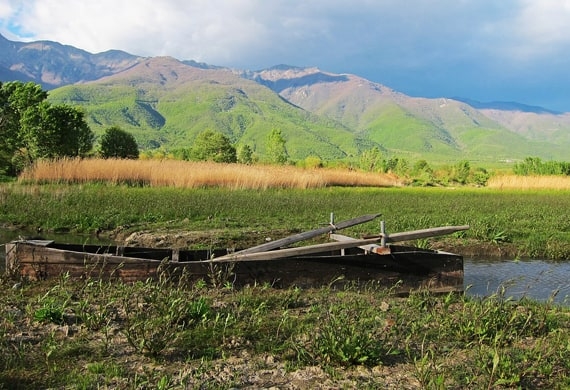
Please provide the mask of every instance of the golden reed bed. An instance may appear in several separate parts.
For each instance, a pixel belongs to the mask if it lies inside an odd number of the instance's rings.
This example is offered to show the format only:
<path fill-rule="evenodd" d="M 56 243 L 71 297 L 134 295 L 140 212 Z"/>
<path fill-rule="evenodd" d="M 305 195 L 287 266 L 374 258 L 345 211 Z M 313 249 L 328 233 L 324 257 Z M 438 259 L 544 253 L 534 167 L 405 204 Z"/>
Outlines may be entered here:
<path fill-rule="evenodd" d="M 172 160 L 130 160 L 108 159 L 63 159 L 50 161 L 41 161 L 21 174 L 20 180 L 42 182 L 69 182 L 73 183 L 92 182 L 128 183 L 155 186 L 166 186 L 184 188 L 219 187 L 239 189 L 297 188 L 301 189 L 334 186 L 364 186 L 387 187 L 401 186 L 405 183 L 395 175 L 352 171 L 347 169 L 304 169 L 287 166 L 224 164 L 205 162 L 192 162 Z"/>
<path fill-rule="evenodd" d="M 497 189 L 509 189 L 524 190 L 543 189 L 566 190 L 570 189 L 570 177 L 566 176 L 528 176 L 506 175 L 501 175 L 499 176 L 495 176 L 490 178 L 487 184 L 487 187 Z"/>

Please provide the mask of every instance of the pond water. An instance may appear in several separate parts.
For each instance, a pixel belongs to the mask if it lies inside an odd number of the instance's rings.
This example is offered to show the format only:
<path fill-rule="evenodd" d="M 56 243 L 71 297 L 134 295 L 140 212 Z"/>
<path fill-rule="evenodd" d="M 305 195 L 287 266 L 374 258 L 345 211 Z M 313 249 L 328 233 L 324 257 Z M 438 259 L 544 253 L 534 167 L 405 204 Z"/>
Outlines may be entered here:
<path fill-rule="evenodd" d="M 496 293 L 502 293 L 503 287 L 505 296 L 515 299 L 526 297 L 544 301 L 552 298 L 554 302 L 570 306 L 570 261 L 514 260 L 475 258 L 464 258 L 464 284 L 468 295 L 475 296 L 486 296 Z M 29 236 L 26 232 L 5 230 L 0 229 L 0 274 L 5 271 L 5 249 L 3 244 L 22 236 Z M 62 242 L 76 243 L 80 242 L 85 244 L 98 243 L 109 244 L 109 241 L 102 241 L 93 236 L 65 235 L 44 236 L 41 238 L 52 239 Z"/>

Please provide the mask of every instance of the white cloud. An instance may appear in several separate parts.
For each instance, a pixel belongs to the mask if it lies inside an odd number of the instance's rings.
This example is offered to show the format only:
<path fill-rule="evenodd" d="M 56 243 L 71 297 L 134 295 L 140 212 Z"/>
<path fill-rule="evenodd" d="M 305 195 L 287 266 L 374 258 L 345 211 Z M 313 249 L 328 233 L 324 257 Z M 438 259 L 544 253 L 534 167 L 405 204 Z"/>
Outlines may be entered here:
<path fill-rule="evenodd" d="M 253 9 L 253 1 L 226 1 L 206 0 L 192 1 L 168 0 L 164 1 L 144 0 L 121 1 L 117 0 L 80 1 L 72 0 L 36 0 L 26 3 L 25 12 L 13 16 L 12 23 L 19 23 L 22 27 L 21 32 L 33 32 L 33 39 L 48 39 L 79 47 L 92 52 L 98 52 L 110 49 L 120 49 L 143 55 L 171 55 L 183 59 L 208 59 L 219 60 L 237 55 L 236 50 L 245 42 L 252 43 L 262 36 L 262 26 L 253 18 L 248 18 L 248 12 Z"/>
<path fill-rule="evenodd" d="M 393 0 L 354 0 L 349 3 L 342 0 L 161 0 L 27 0 L 0 0 L 1 29 L 4 34 L 19 34 L 23 37 L 54 40 L 93 52 L 118 49 L 145 56 L 169 55 L 182 59 L 193 59 L 214 64 L 239 66 L 247 64 L 265 66 L 283 62 L 293 62 L 297 65 L 313 64 L 323 66 L 329 61 L 351 62 L 351 58 L 379 58 L 396 66 L 420 67 L 430 63 L 445 61 L 451 63 L 471 60 L 478 57 L 491 56 L 530 60 L 547 52 L 551 53 L 570 42 L 570 34 L 563 33 L 570 27 L 570 0 L 537 1 L 533 0 L 442 0 L 436 1 L 412 0 L 404 2 Z"/>
<path fill-rule="evenodd" d="M 552 45 L 565 44 L 570 42 L 570 35 L 567 33 L 570 28 L 570 0 L 531 1 L 526 0 L 525 5 L 518 19 L 521 36 L 534 45 Z"/>
<path fill-rule="evenodd" d="M 521 62 L 531 64 L 549 57 L 554 59 L 560 56 L 566 56 L 570 43 L 570 36 L 567 32 L 570 28 L 570 0 L 550 0 L 544 1 L 520 0 L 510 16 L 495 26 L 491 31 L 496 40 L 494 49 L 497 54 L 501 52 L 506 59 L 510 58 L 513 63 Z"/>

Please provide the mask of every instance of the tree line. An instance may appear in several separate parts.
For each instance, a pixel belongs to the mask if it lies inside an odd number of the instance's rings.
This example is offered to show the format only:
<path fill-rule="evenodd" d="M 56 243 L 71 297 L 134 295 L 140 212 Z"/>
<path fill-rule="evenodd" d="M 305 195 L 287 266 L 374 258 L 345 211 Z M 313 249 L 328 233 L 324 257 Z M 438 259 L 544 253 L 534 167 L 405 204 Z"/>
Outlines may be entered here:
<path fill-rule="evenodd" d="M 99 140 L 98 150 L 93 150 L 95 136 L 86 121 L 84 112 L 79 108 L 63 104 L 55 105 L 47 101 L 48 93 L 37 84 L 14 81 L 0 84 L 0 176 L 14 176 L 39 159 L 50 159 L 66 157 L 83 157 L 96 156 L 104 158 L 139 158 L 139 151 L 135 138 L 115 125 L 106 129 Z M 172 150 L 168 155 L 172 158 L 183 160 L 250 164 L 258 162 L 259 158 L 248 144 L 234 145 L 226 135 L 213 130 L 206 130 L 197 135 L 190 147 Z M 395 157 L 386 159 L 377 146 L 361 153 L 356 163 L 348 163 L 348 168 L 372 172 L 392 172 L 403 176 L 414 175 L 416 185 L 426 185 L 443 184 L 424 159 L 411 167 L 406 160 Z M 285 138 L 279 129 L 272 129 L 267 136 L 264 146 L 263 162 L 282 165 L 291 163 L 310 168 L 322 167 L 326 164 L 317 156 L 308 156 L 304 161 L 292 162 L 289 157 Z M 474 177 L 468 162 L 462 162 L 453 169 L 453 181 L 465 184 L 472 181 L 482 184 L 488 177 L 484 171 Z"/>
<path fill-rule="evenodd" d="M 523 176 L 534 175 L 561 175 L 570 176 L 570 162 L 552 161 L 543 161 L 537 157 L 527 157 L 522 162 L 514 164 L 513 171 L 514 174 Z"/>
<path fill-rule="evenodd" d="M 167 153 L 160 150 L 143 154 L 149 158 L 159 158 L 168 157 L 179 160 L 194 161 L 210 161 L 222 163 L 234 163 L 251 164 L 259 162 L 259 157 L 254 153 L 254 149 L 249 144 L 241 144 L 237 145 L 233 144 L 229 137 L 217 131 L 208 129 L 198 134 L 191 147 L 173 149 Z M 291 162 L 287 150 L 286 141 L 280 129 L 273 128 L 267 137 L 265 145 L 264 162 L 281 165 L 286 164 Z"/>

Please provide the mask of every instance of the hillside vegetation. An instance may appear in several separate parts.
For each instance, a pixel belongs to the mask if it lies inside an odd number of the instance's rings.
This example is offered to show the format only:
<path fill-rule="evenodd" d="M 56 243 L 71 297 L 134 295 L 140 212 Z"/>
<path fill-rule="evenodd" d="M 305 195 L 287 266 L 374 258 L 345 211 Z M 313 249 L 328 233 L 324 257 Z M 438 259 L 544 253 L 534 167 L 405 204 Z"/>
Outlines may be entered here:
<path fill-rule="evenodd" d="M 82 106 L 95 133 L 100 135 L 107 126 L 119 126 L 132 133 L 143 150 L 162 149 L 169 150 L 191 146 L 196 136 L 204 130 L 222 131 L 236 146 L 248 145 L 259 159 L 265 159 L 267 135 L 274 129 L 280 130 L 285 138 L 290 159 L 295 162 L 314 155 L 324 161 L 354 159 L 364 151 L 376 147 L 389 157 L 400 157 L 414 160 L 425 159 L 435 162 L 451 162 L 465 159 L 489 162 L 520 160 L 528 156 L 537 156 L 548 159 L 568 159 L 566 137 L 563 129 L 552 135 L 558 143 L 551 142 L 547 136 L 542 141 L 535 136 L 531 139 L 508 129 L 467 104 L 449 99 L 413 98 L 353 75 L 334 75 L 311 69 L 281 67 L 257 74 L 245 74 L 223 68 L 211 68 L 192 66 L 168 57 L 144 59 L 127 70 L 88 83 L 65 86 L 52 91 L 49 96 L 52 101 Z"/>
<path fill-rule="evenodd" d="M 150 59 L 125 72 L 83 85 L 66 86 L 51 92 L 50 99 L 57 102 L 82 105 L 88 114 L 88 119 L 94 131 L 100 134 L 105 127 L 118 124 L 124 129 L 133 133 L 143 148 L 158 148 L 189 147 L 196 136 L 207 128 L 225 133 L 235 144 L 249 144 L 257 154 L 264 156 L 266 137 L 273 128 L 280 129 L 286 138 L 288 154 L 294 159 L 302 159 L 313 154 L 325 160 L 339 159 L 359 153 L 359 149 L 350 130 L 336 122 L 318 117 L 287 102 L 265 87 L 239 77 L 227 70 L 210 70 L 191 67 L 170 58 Z"/>

